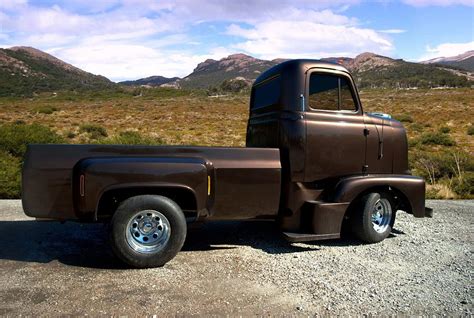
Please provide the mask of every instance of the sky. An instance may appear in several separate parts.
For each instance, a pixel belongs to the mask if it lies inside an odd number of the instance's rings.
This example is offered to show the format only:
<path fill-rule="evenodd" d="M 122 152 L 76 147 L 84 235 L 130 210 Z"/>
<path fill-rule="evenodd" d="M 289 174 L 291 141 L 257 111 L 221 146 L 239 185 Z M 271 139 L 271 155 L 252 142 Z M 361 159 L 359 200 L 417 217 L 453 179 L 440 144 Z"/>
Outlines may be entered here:
<path fill-rule="evenodd" d="M 354 57 L 363 52 L 370 52 L 411 61 L 420 61 L 442 56 L 452 56 L 474 49 L 474 0 L 227 0 L 71 0 L 67 1 L 45 0 L 0 0 L 0 47 L 31 46 L 42 50 L 91 73 L 103 75 L 115 81 L 141 78 L 154 75 L 183 77 L 191 73 L 198 63 L 210 58 L 219 59 L 235 53 L 244 53 L 261 59 L 288 58 L 318 58 L 334 56 Z"/>

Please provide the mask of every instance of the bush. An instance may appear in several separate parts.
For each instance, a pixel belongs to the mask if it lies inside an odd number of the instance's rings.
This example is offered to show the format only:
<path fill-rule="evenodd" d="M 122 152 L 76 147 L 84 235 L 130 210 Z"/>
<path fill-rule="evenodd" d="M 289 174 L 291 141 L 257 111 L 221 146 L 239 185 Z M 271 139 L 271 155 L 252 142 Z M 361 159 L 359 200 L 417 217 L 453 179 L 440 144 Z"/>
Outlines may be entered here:
<path fill-rule="evenodd" d="M 470 125 L 467 130 L 467 134 L 472 136 L 473 134 L 474 136 L 474 125 Z"/>
<path fill-rule="evenodd" d="M 457 178 L 453 179 L 453 183 L 452 187 L 455 192 L 462 197 L 467 198 L 473 198 L 474 196 L 474 172 L 468 172 L 464 174 L 464 176 L 460 179 Z"/>
<path fill-rule="evenodd" d="M 22 157 L 26 150 L 27 144 L 38 144 L 59 143 L 64 142 L 62 138 L 48 127 L 38 124 L 33 124 L 29 125 L 25 124 L 5 124 L 0 126 L 0 149 L 5 151 L 16 157 Z"/>
<path fill-rule="evenodd" d="M 90 138 L 93 139 L 97 139 L 108 136 L 107 132 L 105 128 L 99 125 L 95 124 L 83 124 L 82 126 L 81 124 L 79 131 L 82 133 L 88 133 Z"/>
<path fill-rule="evenodd" d="M 444 126 L 439 128 L 439 132 L 445 134 L 449 133 L 451 130 L 449 127 Z"/>
<path fill-rule="evenodd" d="M 418 123 L 413 123 L 413 124 L 409 126 L 409 130 L 413 131 L 414 132 L 422 132 L 424 128 L 423 125 L 422 125 Z"/>
<path fill-rule="evenodd" d="M 20 159 L 12 156 L 12 155 L 5 151 L 0 151 L 0 199 L 14 199 L 20 197 L 20 189 L 21 167 Z"/>
<path fill-rule="evenodd" d="M 420 141 L 422 144 L 427 145 L 434 145 L 451 146 L 455 145 L 455 144 L 454 140 L 447 134 L 438 132 L 436 133 L 425 133 L 421 136 Z"/>
<path fill-rule="evenodd" d="M 75 137 L 76 137 L 76 133 L 75 133 L 71 131 L 69 131 L 66 135 L 67 138 L 71 139 Z"/>
<path fill-rule="evenodd" d="M 412 123 L 413 121 L 413 119 L 411 115 L 407 114 L 397 114 L 392 116 L 397 120 L 401 122 Z"/>
<path fill-rule="evenodd" d="M 54 112 L 59 110 L 58 108 L 49 106 L 42 106 L 35 109 L 34 112 L 42 114 L 52 114 Z"/>
<path fill-rule="evenodd" d="M 135 145 L 154 145 L 163 144 L 162 140 L 157 138 L 153 138 L 146 136 L 142 136 L 139 132 L 133 131 L 126 131 L 118 133 L 120 134 L 109 138 L 100 140 L 100 144 L 114 144 Z"/>

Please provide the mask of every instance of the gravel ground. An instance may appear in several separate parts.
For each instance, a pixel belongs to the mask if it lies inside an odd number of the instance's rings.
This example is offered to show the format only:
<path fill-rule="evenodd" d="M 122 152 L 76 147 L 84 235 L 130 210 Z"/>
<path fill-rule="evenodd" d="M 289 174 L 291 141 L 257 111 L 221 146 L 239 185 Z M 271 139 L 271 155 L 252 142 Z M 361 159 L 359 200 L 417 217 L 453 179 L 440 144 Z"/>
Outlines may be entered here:
<path fill-rule="evenodd" d="M 141 270 L 127 269 L 114 258 L 107 244 L 104 225 L 48 222 L 37 222 L 23 215 L 20 201 L 0 200 L 0 315 L 115 315 L 254 315 L 395 315 L 473 315 L 473 241 L 474 201 L 430 201 L 426 204 L 434 209 L 434 219 L 417 219 L 399 212 L 393 234 L 380 244 L 364 245 L 347 239 L 303 244 L 289 244 L 283 240 L 272 222 L 230 222 L 208 223 L 190 230 L 183 251 L 163 268 Z"/>

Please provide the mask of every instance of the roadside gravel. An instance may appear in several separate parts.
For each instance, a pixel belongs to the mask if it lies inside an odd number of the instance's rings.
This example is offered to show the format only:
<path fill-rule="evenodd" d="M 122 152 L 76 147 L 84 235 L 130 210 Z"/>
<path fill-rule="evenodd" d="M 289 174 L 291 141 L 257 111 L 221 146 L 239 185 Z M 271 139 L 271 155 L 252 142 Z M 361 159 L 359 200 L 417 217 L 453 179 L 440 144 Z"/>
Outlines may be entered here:
<path fill-rule="evenodd" d="M 417 219 L 403 213 L 398 213 L 394 233 L 383 242 L 371 245 L 363 245 L 349 239 L 301 244 L 288 244 L 282 238 L 272 222 L 230 222 L 208 223 L 190 230 L 185 246 L 175 259 L 162 268 L 141 270 L 127 269 L 112 256 L 106 241 L 105 229 L 102 225 L 67 223 L 36 222 L 22 214 L 20 201 L 0 200 L 0 315 L 111 315 L 224 315 L 348 315 L 473 315 L 473 245 L 474 201 L 430 201 L 426 204 L 434 209 L 434 219 Z"/>

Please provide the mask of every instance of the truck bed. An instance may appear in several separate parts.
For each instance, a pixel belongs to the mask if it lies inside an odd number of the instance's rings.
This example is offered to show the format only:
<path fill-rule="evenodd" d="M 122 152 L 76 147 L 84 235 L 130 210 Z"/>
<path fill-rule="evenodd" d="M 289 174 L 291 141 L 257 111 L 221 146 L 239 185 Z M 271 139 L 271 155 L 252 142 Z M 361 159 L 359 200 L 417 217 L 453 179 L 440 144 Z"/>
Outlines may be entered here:
<path fill-rule="evenodd" d="M 279 204 L 281 183 L 281 171 L 280 154 L 278 149 L 262 148 L 193 147 L 173 146 L 135 146 L 113 145 L 29 145 L 25 156 L 22 179 L 22 202 L 26 214 L 33 217 L 65 220 L 90 218 L 90 216 L 79 208 L 76 198 L 79 192 L 75 172 L 79 163 L 92 159 L 104 159 L 104 168 L 112 166 L 106 162 L 129 160 L 133 161 L 136 169 L 132 168 L 115 172 L 125 176 L 130 184 L 141 181 L 155 184 L 168 183 L 177 179 L 189 188 L 199 185 L 199 189 L 207 189 L 203 199 L 201 191 L 196 190 L 196 196 L 200 196 L 198 210 L 203 209 L 210 217 L 218 219 L 247 218 L 277 214 Z M 192 186 L 186 183 L 187 175 L 178 175 L 180 165 L 194 165 L 199 165 L 202 172 Z M 173 163 L 177 174 L 163 172 Z M 117 183 L 117 180 L 100 179 L 96 176 L 100 183 Z M 207 193 L 208 180 L 212 182 L 212 193 Z M 94 199 L 98 199 L 101 193 L 97 193 Z"/>

